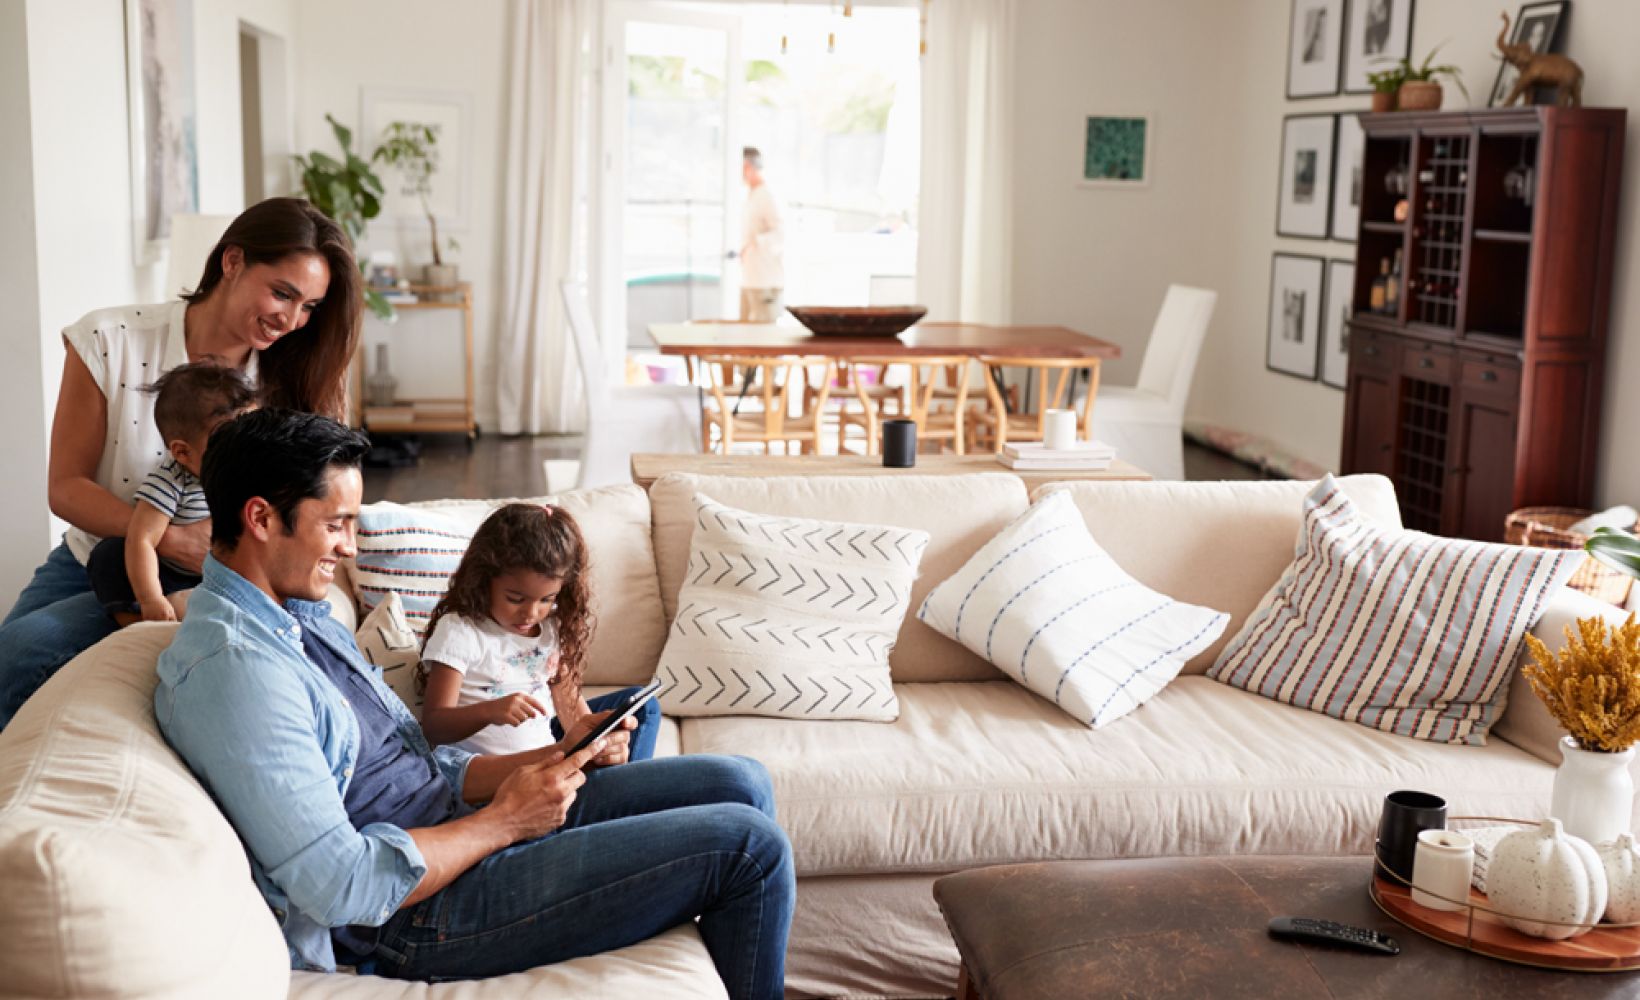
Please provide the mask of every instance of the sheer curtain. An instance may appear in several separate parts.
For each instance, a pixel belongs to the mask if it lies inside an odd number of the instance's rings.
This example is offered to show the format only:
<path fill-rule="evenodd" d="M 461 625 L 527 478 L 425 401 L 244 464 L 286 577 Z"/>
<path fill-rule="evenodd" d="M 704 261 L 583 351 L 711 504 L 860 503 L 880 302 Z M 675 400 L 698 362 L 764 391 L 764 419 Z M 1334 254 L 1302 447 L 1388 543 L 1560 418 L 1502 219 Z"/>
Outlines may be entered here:
<path fill-rule="evenodd" d="M 585 406 L 559 290 L 560 281 L 579 278 L 585 243 L 583 210 L 589 113 L 587 78 L 592 67 L 590 44 L 594 12 L 593 0 L 511 0 L 511 42 L 508 71 L 508 146 L 504 185 L 502 268 L 504 313 L 497 354 L 499 429 L 503 434 L 564 432 L 583 429 Z"/>
<path fill-rule="evenodd" d="M 1001 324 L 1011 319 L 1013 51 L 1017 3 L 1013 0 L 941 0 L 928 6 L 928 51 L 924 59 L 918 257 L 919 299 L 929 307 L 929 319 Z"/>

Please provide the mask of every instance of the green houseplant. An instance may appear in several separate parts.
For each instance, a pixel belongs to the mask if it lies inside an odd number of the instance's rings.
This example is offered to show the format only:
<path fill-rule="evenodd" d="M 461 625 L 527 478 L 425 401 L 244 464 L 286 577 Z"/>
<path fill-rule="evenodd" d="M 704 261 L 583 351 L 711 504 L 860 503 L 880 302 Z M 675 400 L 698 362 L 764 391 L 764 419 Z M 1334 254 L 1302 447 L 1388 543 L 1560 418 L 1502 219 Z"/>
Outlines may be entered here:
<path fill-rule="evenodd" d="M 1401 64 L 1395 64 L 1385 69 L 1367 74 L 1367 80 L 1373 91 L 1371 110 L 1375 112 L 1395 111 L 1397 93 L 1406 78 Z"/>
<path fill-rule="evenodd" d="M 1399 66 L 1403 79 L 1397 91 L 1397 105 L 1402 110 L 1438 110 L 1442 104 L 1443 93 L 1439 78 L 1449 79 L 1457 86 L 1467 101 L 1470 96 L 1463 82 L 1459 68 L 1451 64 L 1433 65 L 1433 60 L 1443 45 L 1437 45 L 1418 66 L 1414 66 L 1404 57 L 1400 62 Z"/>
<path fill-rule="evenodd" d="M 341 226 L 356 247 L 366 231 L 369 220 L 380 214 L 383 185 L 367 161 L 355 154 L 351 148 L 352 132 L 327 113 L 326 118 L 341 149 L 340 159 L 319 150 L 293 157 L 300 171 L 300 181 L 304 197 Z M 364 293 L 366 304 L 374 314 L 384 319 L 390 319 L 395 315 L 391 304 L 367 285 Z M 362 273 L 368 263 L 362 256 L 358 262 Z"/>
<path fill-rule="evenodd" d="M 371 163 L 381 162 L 399 171 L 402 182 L 401 192 L 406 196 L 417 198 L 428 221 L 432 263 L 427 269 L 426 281 L 431 285 L 447 286 L 455 284 L 459 277 L 456 264 L 447 265 L 443 259 L 436 216 L 431 207 L 432 179 L 438 169 L 440 152 L 438 147 L 439 125 L 401 121 L 394 121 L 385 128 L 383 140 L 371 155 Z M 455 240 L 448 240 L 445 245 L 450 249 L 456 249 Z"/>

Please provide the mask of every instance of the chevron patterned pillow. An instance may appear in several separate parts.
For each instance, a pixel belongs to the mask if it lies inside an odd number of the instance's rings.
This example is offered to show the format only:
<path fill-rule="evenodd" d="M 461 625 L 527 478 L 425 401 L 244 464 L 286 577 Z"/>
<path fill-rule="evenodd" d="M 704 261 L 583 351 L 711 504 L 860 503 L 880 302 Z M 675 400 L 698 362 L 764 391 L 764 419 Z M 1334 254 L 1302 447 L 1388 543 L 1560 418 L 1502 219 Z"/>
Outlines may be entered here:
<path fill-rule="evenodd" d="M 730 508 L 697 493 L 697 518 L 686 576 L 656 676 L 664 685 L 658 697 L 666 714 L 681 716 L 753 715 L 809 719 L 895 720 L 899 712 L 887 661 L 908 607 L 908 599 L 928 537 L 926 531 L 765 515 Z"/>
<path fill-rule="evenodd" d="M 922 621 L 988 660 L 1010 677 L 1094 729 L 1132 711 L 1166 686 L 1192 656 L 1211 645 L 1226 628 L 1228 614 L 1178 601 L 1145 587 L 1122 570 L 1091 536 L 1069 492 L 1047 494 L 982 547 L 959 572 L 934 587 L 917 613 Z"/>

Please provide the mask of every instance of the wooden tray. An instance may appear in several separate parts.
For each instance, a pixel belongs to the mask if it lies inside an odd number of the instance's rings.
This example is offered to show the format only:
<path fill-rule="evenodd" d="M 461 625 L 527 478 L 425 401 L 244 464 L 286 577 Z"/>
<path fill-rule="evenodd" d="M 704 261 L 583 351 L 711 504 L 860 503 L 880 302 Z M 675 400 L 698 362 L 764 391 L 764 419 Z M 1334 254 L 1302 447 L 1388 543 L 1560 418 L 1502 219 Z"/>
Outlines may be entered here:
<path fill-rule="evenodd" d="M 1524 965 L 1583 972 L 1619 972 L 1640 969 L 1640 927 L 1598 925 L 1590 931 L 1567 940 L 1555 941 L 1525 935 L 1501 923 L 1489 909 L 1487 896 L 1471 888 L 1469 908 L 1446 912 L 1414 904 L 1410 897 L 1410 888 L 1377 874 L 1368 887 L 1371 898 L 1389 917 L 1435 940 L 1487 956 Z"/>

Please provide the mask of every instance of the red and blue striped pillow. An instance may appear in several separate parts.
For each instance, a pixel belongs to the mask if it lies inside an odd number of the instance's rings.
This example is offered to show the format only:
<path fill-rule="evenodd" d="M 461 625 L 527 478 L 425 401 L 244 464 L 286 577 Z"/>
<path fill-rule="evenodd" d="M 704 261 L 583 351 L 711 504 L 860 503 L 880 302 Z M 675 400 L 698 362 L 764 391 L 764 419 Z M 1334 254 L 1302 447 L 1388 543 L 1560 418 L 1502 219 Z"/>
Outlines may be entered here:
<path fill-rule="evenodd" d="M 1306 496 L 1303 520 L 1293 562 L 1207 674 L 1217 680 L 1276 700 L 1384 731 L 1435 742 L 1483 746 L 1528 630 L 1535 624 L 1551 594 L 1562 587 L 1584 557 L 1580 551 L 1535 549 L 1447 538 L 1380 526 L 1363 516 L 1329 475 Z"/>
<path fill-rule="evenodd" d="M 357 555 L 352 579 L 357 596 L 367 614 L 394 591 L 400 595 L 406 618 L 419 635 L 425 628 L 434 607 L 446 592 L 450 576 L 454 573 L 471 539 L 475 527 L 427 509 L 378 502 L 361 508 L 357 537 Z"/>

